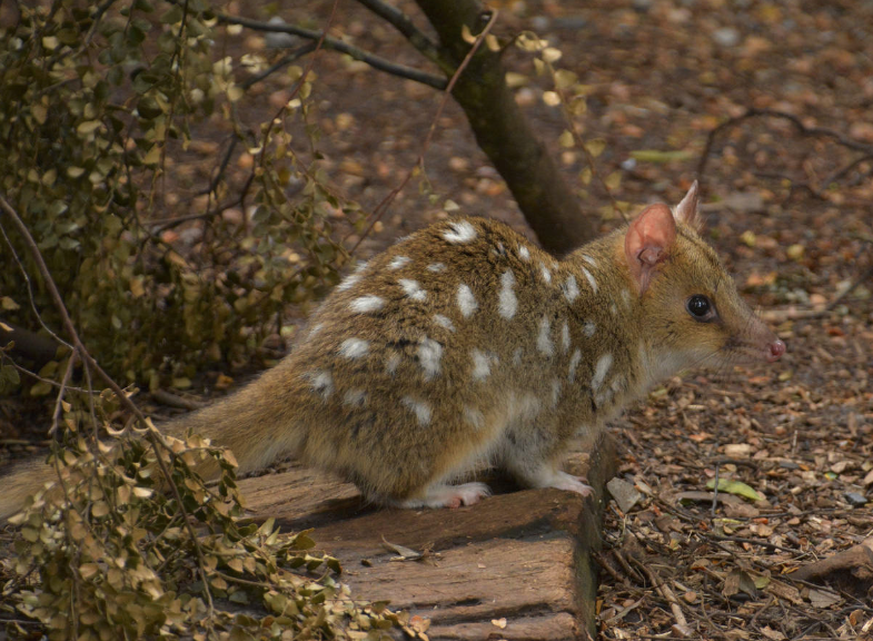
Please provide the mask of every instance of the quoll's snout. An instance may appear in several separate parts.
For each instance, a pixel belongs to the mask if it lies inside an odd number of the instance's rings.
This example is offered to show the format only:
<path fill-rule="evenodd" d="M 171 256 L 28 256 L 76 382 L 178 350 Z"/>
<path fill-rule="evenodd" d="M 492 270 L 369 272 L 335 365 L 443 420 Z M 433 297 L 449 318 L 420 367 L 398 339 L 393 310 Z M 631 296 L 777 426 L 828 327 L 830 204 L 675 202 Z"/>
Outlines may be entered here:
<path fill-rule="evenodd" d="M 767 361 L 771 363 L 776 361 L 786 352 L 786 345 L 782 340 L 777 338 L 769 344 L 767 356 Z"/>

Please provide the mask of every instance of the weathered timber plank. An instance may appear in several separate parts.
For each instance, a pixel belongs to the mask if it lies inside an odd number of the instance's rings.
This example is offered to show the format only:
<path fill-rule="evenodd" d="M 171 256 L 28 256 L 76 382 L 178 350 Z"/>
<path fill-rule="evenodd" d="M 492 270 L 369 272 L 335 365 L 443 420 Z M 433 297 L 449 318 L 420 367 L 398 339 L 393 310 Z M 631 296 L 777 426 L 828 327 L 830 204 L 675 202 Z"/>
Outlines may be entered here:
<path fill-rule="evenodd" d="M 497 624 L 491 622 L 475 623 L 465 623 L 441 626 L 429 635 L 431 639 L 450 640 L 488 640 L 505 639 L 509 641 L 540 641 L 544 639 L 566 641 L 585 638 L 584 631 L 580 631 L 577 618 L 569 613 L 558 613 L 541 616 L 528 616 L 517 619 L 503 628 L 497 626 L 503 623 L 498 619 L 494 620 Z"/>
<path fill-rule="evenodd" d="M 401 510 L 374 507 L 361 498 L 353 486 L 316 472 L 294 466 L 283 473 L 243 480 L 240 484 L 250 510 L 260 519 L 274 516 L 287 531 L 315 527 L 318 545 L 341 560 L 345 571 L 343 578 L 359 599 L 391 601 L 392 606 L 431 619 L 430 639 L 533 640 L 587 639 L 595 633 L 594 604 L 596 576 L 590 554 L 598 549 L 604 486 L 613 473 L 614 449 L 610 439 L 591 449 L 595 455 L 572 458 L 567 469 L 576 474 L 586 472 L 596 494 L 588 499 L 557 490 L 520 490 L 500 480 L 488 479 L 498 494 L 475 505 L 453 510 Z M 397 561 L 385 541 L 424 552 L 422 561 Z"/>

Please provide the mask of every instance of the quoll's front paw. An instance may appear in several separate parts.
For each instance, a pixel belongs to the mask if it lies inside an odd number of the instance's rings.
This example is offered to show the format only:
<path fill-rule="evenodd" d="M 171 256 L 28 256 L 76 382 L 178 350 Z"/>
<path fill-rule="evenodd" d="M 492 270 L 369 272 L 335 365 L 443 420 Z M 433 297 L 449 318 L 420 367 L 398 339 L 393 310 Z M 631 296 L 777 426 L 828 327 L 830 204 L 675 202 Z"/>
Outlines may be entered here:
<path fill-rule="evenodd" d="M 593 492 L 593 487 L 582 481 L 587 480 L 582 477 L 578 477 L 562 472 L 557 472 L 554 478 L 550 484 L 550 486 L 558 489 L 570 491 L 577 493 L 585 497 L 590 496 Z"/>

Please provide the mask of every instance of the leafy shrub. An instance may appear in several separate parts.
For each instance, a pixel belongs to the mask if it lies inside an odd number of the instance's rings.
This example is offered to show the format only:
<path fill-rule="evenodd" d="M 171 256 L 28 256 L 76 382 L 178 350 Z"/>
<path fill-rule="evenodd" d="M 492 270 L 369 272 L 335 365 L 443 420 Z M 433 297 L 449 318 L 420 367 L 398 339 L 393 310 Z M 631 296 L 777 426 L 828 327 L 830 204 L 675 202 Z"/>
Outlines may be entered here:
<path fill-rule="evenodd" d="M 296 82 L 290 102 L 256 134 L 247 134 L 235 111 L 248 86 L 236 82 L 232 58 L 215 58 L 214 40 L 220 36 L 203 0 L 182 3 L 141 1 L 99 3 L 58 0 L 52 3 L 19 3 L 20 20 L 0 31 L 0 136 L 0 191 L 20 214 L 40 246 L 85 343 L 114 375 L 155 386 L 190 375 L 204 358 L 236 361 L 249 357 L 267 333 L 276 329 L 284 305 L 312 301 L 337 280 L 337 272 L 348 256 L 333 236 L 332 216 L 339 212 L 358 223 L 355 203 L 342 203 L 322 185 L 316 166 L 303 164 L 290 145 L 291 127 L 305 125 L 311 86 L 309 76 L 296 66 L 286 70 Z M 154 214 L 172 163 L 183 158 L 193 141 L 192 127 L 204 117 L 220 112 L 237 133 L 231 152 L 240 144 L 255 158 L 249 178 L 239 193 L 233 193 L 223 174 L 204 187 L 203 240 L 194 251 L 183 251 L 154 230 L 160 221 Z M 3 320 L 38 330 L 40 313 L 48 327 L 57 326 L 41 282 L 22 277 L 35 272 L 33 261 L 14 232 L 4 225 L 0 286 Z M 250 221 L 232 225 L 220 215 L 230 205 L 246 208 Z M 32 393 L 49 393 L 48 384 L 38 382 Z"/>
<path fill-rule="evenodd" d="M 3 600 L 42 624 L 48 639 L 60 641 L 67 639 L 168 638 L 262 639 L 389 638 L 386 631 L 407 621 L 381 605 L 352 601 L 348 587 L 338 581 L 341 569 L 336 559 L 316 551 L 307 531 L 282 537 L 271 520 L 259 526 L 239 520 L 242 509 L 235 479 L 235 462 L 230 454 L 193 435 L 184 440 L 161 436 L 154 428 L 113 433 L 109 442 L 96 447 L 75 429 L 83 415 L 69 406 L 64 419 L 70 431 L 65 447 L 48 460 L 59 482 L 33 496 L 26 510 L 12 519 L 22 534 L 14 543 L 14 556 L 6 562 L 12 576 L 3 587 Z M 218 485 L 206 486 L 196 471 L 206 463 L 221 468 Z M 106 415 L 112 408 L 114 396 L 105 394 L 97 405 Z M 28 635 L 27 626 L 17 623 L 8 626 L 13 635 Z"/>

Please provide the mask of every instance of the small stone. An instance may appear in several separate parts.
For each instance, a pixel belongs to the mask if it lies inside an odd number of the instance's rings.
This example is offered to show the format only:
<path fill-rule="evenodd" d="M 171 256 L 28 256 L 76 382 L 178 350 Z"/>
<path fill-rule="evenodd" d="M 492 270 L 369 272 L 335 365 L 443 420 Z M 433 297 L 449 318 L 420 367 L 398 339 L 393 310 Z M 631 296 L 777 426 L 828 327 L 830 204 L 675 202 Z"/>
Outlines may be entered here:
<path fill-rule="evenodd" d="M 717 44 L 726 47 L 732 47 L 738 44 L 740 37 L 739 31 L 731 27 L 724 27 L 716 30 L 713 34 L 713 38 Z"/>
<path fill-rule="evenodd" d="M 607 488 L 611 495 L 615 500 L 622 512 L 626 513 L 635 506 L 638 501 L 642 498 L 642 494 L 636 490 L 632 484 L 615 476 L 607 484 Z"/>
<path fill-rule="evenodd" d="M 844 497 L 849 504 L 854 507 L 859 507 L 864 505 L 868 503 L 868 499 L 863 495 L 857 492 L 848 492 L 844 494 Z"/>

